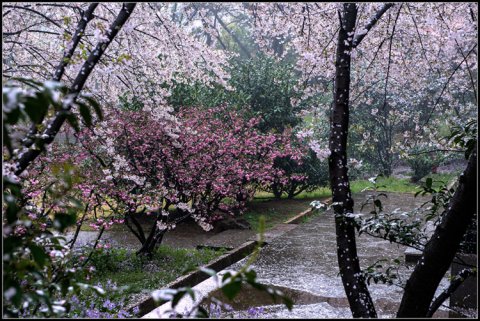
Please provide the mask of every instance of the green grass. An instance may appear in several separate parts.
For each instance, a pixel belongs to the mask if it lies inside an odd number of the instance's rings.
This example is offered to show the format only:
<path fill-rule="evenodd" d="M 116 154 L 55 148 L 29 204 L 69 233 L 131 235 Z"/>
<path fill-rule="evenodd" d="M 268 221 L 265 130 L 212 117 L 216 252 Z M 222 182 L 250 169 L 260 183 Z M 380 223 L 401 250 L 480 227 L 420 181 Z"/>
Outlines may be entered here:
<path fill-rule="evenodd" d="M 178 249 L 163 245 L 155 252 L 152 261 L 136 256 L 134 251 L 120 248 L 97 252 L 92 258 L 92 264 L 97 269 L 91 282 L 95 284 L 99 283 L 104 285 L 109 279 L 120 287 L 125 286 L 127 287 L 123 294 L 128 297 L 129 295 L 147 290 L 159 289 L 183 275 L 201 266 L 206 264 L 219 256 L 225 253 L 225 250 L 217 251 L 206 248 L 197 250 L 195 249 Z"/>
<path fill-rule="evenodd" d="M 437 188 L 445 182 L 450 183 L 458 177 L 459 173 L 444 173 L 440 174 L 431 174 L 427 175 L 418 182 L 413 184 L 408 178 L 380 177 L 377 180 L 377 185 L 380 186 L 379 191 L 402 193 L 413 193 L 417 192 L 428 177 L 433 178 L 433 187 Z M 311 192 L 303 192 L 296 196 L 295 199 L 300 200 L 310 200 L 331 197 L 331 192 L 329 187 L 321 187 Z M 362 179 L 358 180 L 350 181 L 350 185 L 352 193 L 357 193 L 372 185 L 372 183 L 366 179 Z M 256 200 L 272 199 L 274 198 L 273 194 L 263 191 L 258 191 L 255 195 Z M 287 199 L 284 194 L 281 199 Z"/>
<path fill-rule="evenodd" d="M 312 200 L 321 198 L 325 198 L 331 196 L 330 188 L 326 187 L 321 187 L 311 192 L 303 192 L 296 196 L 295 197 L 294 199 L 312 199 Z M 275 199 L 273 193 L 268 192 L 264 191 L 256 191 L 255 196 L 255 200 Z M 287 196 L 284 194 L 281 199 L 287 199 Z"/>
<path fill-rule="evenodd" d="M 418 191 L 417 184 L 411 183 L 409 179 L 402 179 L 390 177 L 379 177 L 377 180 L 377 186 L 379 186 L 379 191 L 393 192 L 402 193 L 414 193 Z M 371 182 L 365 179 L 366 180 L 356 180 L 351 182 L 351 189 L 352 193 L 356 193 L 360 192 L 366 188 L 372 186 Z"/>
<path fill-rule="evenodd" d="M 446 182 L 447 184 L 457 177 L 457 174 L 430 174 L 421 179 L 419 182 L 413 183 L 409 179 L 405 178 L 400 179 L 391 177 L 379 177 L 377 180 L 378 190 L 380 191 L 402 193 L 414 193 L 420 190 L 422 185 L 425 183 L 426 178 L 431 177 L 433 180 L 433 187 L 437 188 L 442 185 L 443 182 Z M 364 189 L 372 185 L 368 180 L 356 180 L 351 183 L 351 187 L 352 193 L 356 193 L 360 192 Z"/>

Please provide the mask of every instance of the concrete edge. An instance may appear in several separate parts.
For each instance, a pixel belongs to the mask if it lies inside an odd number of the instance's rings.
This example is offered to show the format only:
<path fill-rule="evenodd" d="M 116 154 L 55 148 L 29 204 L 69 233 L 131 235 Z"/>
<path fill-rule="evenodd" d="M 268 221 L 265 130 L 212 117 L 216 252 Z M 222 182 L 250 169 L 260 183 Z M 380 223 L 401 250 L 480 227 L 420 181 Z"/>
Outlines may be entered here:
<path fill-rule="evenodd" d="M 202 267 L 211 269 L 218 272 L 239 261 L 253 252 L 257 244 L 257 241 L 247 241 L 238 247 L 228 252 Z M 184 287 L 192 287 L 209 278 L 209 275 L 199 270 L 196 270 L 188 274 L 180 277 L 166 285 L 162 288 L 169 288 L 174 289 Z M 141 316 L 150 312 L 156 308 L 159 304 L 154 301 L 150 296 L 149 298 L 129 308 L 128 311 L 133 314 L 133 308 L 138 307 L 139 311 L 138 315 Z"/>
<path fill-rule="evenodd" d="M 297 224 L 301 223 L 302 219 L 305 217 L 307 217 L 312 214 L 314 209 L 312 208 L 310 208 L 293 217 L 285 221 L 284 224 Z M 330 197 L 323 202 L 325 203 L 329 206 L 332 202 L 332 198 Z"/>
<path fill-rule="evenodd" d="M 239 261 L 253 252 L 257 244 L 257 241 L 247 241 L 238 247 L 229 251 L 206 265 L 202 266 L 202 267 L 211 269 L 219 272 L 229 266 Z M 202 282 L 211 276 L 197 269 L 189 274 L 180 277 L 161 288 L 169 288 L 174 289 L 182 287 L 192 287 Z M 132 314 L 135 307 L 139 307 L 139 313 L 137 314 L 142 316 L 154 310 L 158 306 L 162 304 L 161 302 L 155 303 L 153 299 L 151 297 L 139 303 L 134 305 L 127 309 Z M 282 224 L 299 224 L 302 218 L 309 215 L 313 212 L 313 208 L 310 208 L 287 220 Z M 333 201 L 331 197 L 324 201 L 324 203 L 329 204 Z M 262 247 L 269 243 L 264 241 Z"/>
<path fill-rule="evenodd" d="M 306 217 L 313 212 L 313 208 L 310 208 L 293 217 L 285 221 L 284 220 L 284 224 L 299 224 L 304 217 Z"/>

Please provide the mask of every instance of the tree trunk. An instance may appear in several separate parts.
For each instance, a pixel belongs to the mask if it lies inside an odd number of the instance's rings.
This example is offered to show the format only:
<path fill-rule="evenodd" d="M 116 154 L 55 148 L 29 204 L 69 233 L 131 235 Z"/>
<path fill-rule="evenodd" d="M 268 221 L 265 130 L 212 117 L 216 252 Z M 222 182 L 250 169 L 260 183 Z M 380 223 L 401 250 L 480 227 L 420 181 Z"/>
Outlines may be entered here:
<path fill-rule="evenodd" d="M 425 317 L 427 314 L 437 288 L 442 278 L 445 274 L 450 266 L 458 249 L 464 235 L 472 219 L 476 212 L 476 203 L 477 187 L 476 183 L 477 171 L 476 167 L 477 157 L 477 146 L 470 157 L 466 170 L 462 174 L 459 179 L 459 185 L 447 208 L 443 213 L 441 222 L 437 227 L 433 235 L 425 247 L 422 255 L 414 270 L 406 284 L 405 291 L 399 309 L 397 313 L 397 317 Z"/>
<path fill-rule="evenodd" d="M 142 245 L 142 247 L 135 253 L 138 255 L 144 255 L 151 259 L 153 258 L 153 253 L 157 245 L 161 244 L 163 237 L 165 234 L 167 230 L 159 230 L 157 226 L 155 226 L 153 231 L 152 231 L 147 239 Z"/>
<path fill-rule="evenodd" d="M 283 192 L 281 186 L 279 189 L 279 184 L 274 183 L 272 186 L 272 191 L 274 195 L 275 198 L 277 199 L 281 199 L 282 194 Z"/>
<path fill-rule="evenodd" d="M 337 247 L 337 255 L 341 277 L 353 316 L 371 318 L 377 316 L 372 300 L 360 268 L 356 246 L 354 219 L 345 215 L 353 212 L 353 205 L 347 172 L 347 160 L 346 153 L 349 119 L 349 105 L 350 73 L 352 42 L 357 14 L 356 3 L 345 3 L 340 18 L 340 27 L 337 46 L 335 86 L 333 108 L 331 118 L 331 129 L 329 141 L 330 147 L 329 165 L 330 183 L 332 191 L 335 216 Z"/>

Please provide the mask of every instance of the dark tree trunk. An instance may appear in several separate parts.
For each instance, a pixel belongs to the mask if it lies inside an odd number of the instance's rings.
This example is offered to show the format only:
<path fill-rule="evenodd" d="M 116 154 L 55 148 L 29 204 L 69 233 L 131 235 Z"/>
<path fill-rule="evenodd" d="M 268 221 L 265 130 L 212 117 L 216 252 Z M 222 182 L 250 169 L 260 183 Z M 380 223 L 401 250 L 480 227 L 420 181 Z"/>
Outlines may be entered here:
<path fill-rule="evenodd" d="M 360 268 L 356 246 L 354 219 L 345 214 L 353 213 L 353 205 L 347 172 L 347 159 L 346 154 L 349 119 L 349 96 L 352 41 L 357 14 L 356 3 L 345 3 L 340 17 L 340 27 L 337 46 L 334 100 L 331 118 L 331 129 L 329 141 L 330 147 L 329 167 L 330 181 L 333 198 L 335 216 L 337 247 L 337 255 L 341 277 L 353 317 L 364 317 L 371 318 L 377 316 L 372 300 Z"/>
<path fill-rule="evenodd" d="M 279 184 L 274 183 L 272 186 L 272 191 L 274 195 L 275 198 L 277 199 L 281 199 L 282 193 L 283 193 L 282 188 L 279 188 Z"/>
<path fill-rule="evenodd" d="M 477 173 L 476 165 L 477 161 L 477 147 L 470 157 L 466 170 L 462 174 L 459 179 L 459 185 L 447 208 L 443 213 L 441 222 L 437 227 L 433 235 L 425 247 L 422 255 L 414 270 L 406 284 L 405 291 L 396 317 L 425 317 L 428 312 L 438 285 L 450 266 L 458 249 L 464 235 L 472 219 L 476 212 L 476 203 L 477 187 L 476 183 Z"/>
<path fill-rule="evenodd" d="M 157 246 L 161 244 L 163 237 L 165 234 L 167 230 L 161 230 L 155 225 L 149 236 L 146 240 L 142 245 L 142 247 L 135 253 L 138 255 L 144 255 L 151 259 L 153 257 L 153 253 L 156 247 Z"/>

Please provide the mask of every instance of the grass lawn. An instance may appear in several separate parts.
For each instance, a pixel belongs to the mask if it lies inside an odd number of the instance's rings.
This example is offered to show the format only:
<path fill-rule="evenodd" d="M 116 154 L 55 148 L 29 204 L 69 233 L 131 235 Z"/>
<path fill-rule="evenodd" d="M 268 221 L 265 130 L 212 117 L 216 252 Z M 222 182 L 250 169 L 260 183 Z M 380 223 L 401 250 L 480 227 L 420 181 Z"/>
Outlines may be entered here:
<path fill-rule="evenodd" d="M 118 287 L 126 287 L 123 293 L 124 296 L 128 297 L 134 294 L 144 291 L 159 289 L 181 276 L 190 272 L 208 263 L 214 259 L 225 253 L 225 250 L 216 251 L 208 248 L 198 249 L 193 249 L 173 248 L 162 244 L 155 252 L 152 260 L 150 261 L 135 255 L 134 251 L 121 248 L 99 251 L 92 256 L 92 265 L 95 266 L 96 271 L 91 281 L 94 284 L 100 283 L 104 285 L 108 282 L 116 283 Z"/>
<path fill-rule="evenodd" d="M 437 188 L 442 185 L 443 182 L 448 184 L 458 176 L 458 174 L 448 173 L 450 174 L 431 174 L 426 176 L 416 183 L 412 183 L 409 179 L 405 178 L 383 177 L 379 177 L 377 180 L 377 184 L 379 187 L 379 191 L 393 192 L 404 193 L 414 193 L 420 190 L 420 186 L 424 184 L 427 178 L 429 177 L 433 179 L 433 187 Z M 373 185 L 367 180 L 356 180 L 351 183 L 351 187 L 352 193 L 356 193 L 361 191 L 367 187 Z"/>

